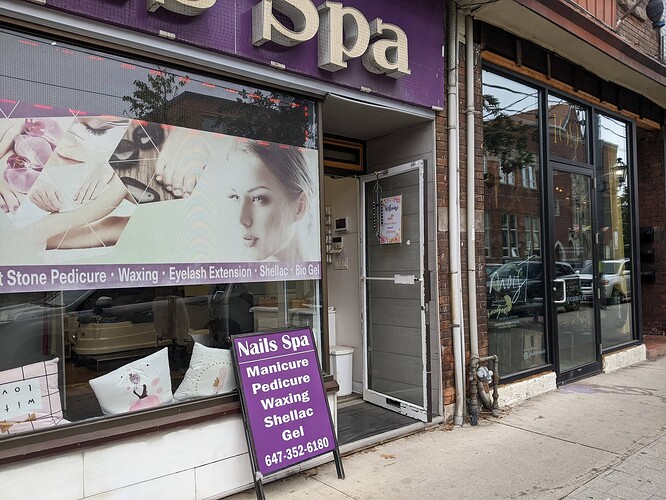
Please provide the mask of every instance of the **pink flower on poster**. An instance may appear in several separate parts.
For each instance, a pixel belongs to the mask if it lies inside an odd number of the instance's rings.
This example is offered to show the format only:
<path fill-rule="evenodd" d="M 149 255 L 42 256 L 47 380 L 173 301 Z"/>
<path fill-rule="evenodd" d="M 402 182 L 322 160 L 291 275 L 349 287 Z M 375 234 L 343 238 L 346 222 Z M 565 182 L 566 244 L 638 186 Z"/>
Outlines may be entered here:
<path fill-rule="evenodd" d="M 27 193 L 35 182 L 55 148 L 56 143 L 62 136 L 63 130 L 56 121 L 49 119 L 33 119 L 27 118 L 21 128 L 21 132 L 14 137 L 12 148 L 12 153 L 7 159 L 3 176 L 5 181 L 14 189 L 22 193 Z"/>

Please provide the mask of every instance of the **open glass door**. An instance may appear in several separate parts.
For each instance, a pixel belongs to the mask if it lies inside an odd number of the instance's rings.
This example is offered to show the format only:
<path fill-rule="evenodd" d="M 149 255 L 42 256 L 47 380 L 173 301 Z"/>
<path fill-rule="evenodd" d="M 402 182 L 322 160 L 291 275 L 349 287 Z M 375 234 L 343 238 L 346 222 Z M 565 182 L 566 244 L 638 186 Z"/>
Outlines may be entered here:
<path fill-rule="evenodd" d="M 430 421 L 428 354 L 424 273 L 424 257 L 427 244 L 424 207 L 424 161 L 418 161 L 410 164 L 392 168 L 362 177 L 362 201 L 364 222 L 363 253 L 361 280 L 363 304 L 364 350 L 364 399 L 374 404 L 423 421 Z"/>
<path fill-rule="evenodd" d="M 601 370 L 600 342 L 595 307 L 597 300 L 594 283 L 596 283 L 593 259 L 595 244 L 593 221 L 592 177 L 586 173 L 578 173 L 554 169 L 552 175 L 553 205 L 552 226 L 554 245 L 553 259 L 554 279 L 552 285 L 552 311 L 556 329 L 556 347 L 559 381 L 564 382 Z"/>

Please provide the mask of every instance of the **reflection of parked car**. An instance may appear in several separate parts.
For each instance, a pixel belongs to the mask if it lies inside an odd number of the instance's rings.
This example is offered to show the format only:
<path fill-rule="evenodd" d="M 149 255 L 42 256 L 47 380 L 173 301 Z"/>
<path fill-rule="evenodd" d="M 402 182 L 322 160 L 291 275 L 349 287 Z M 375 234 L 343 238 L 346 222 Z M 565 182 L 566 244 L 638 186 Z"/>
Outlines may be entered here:
<path fill-rule="evenodd" d="M 532 314 L 543 305 L 544 289 L 544 276 L 542 260 L 527 259 L 523 261 L 514 261 L 506 263 L 492 273 L 488 275 L 486 280 L 489 317 L 499 318 L 503 315 L 514 314 Z M 582 299 L 580 282 L 580 278 L 568 262 L 555 262 L 555 271 L 557 282 L 563 285 L 556 294 L 555 301 L 562 300 L 562 303 L 567 310 L 575 310 L 579 308 Z"/>
<path fill-rule="evenodd" d="M 600 286 L 603 290 L 603 297 L 612 301 L 619 302 L 631 296 L 631 263 L 629 259 L 619 259 L 615 260 L 601 261 Z M 593 294 L 593 285 L 592 263 L 588 263 L 580 272 L 581 284 L 584 300 L 592 300 Z"/>
<path fill-rule="evenodd" d="M 489 276 L 503 266 L 501 265 L 503 264 L 493 263 L 486 263 L 485 268 L 486 276 Z"/>
<path fill-rule="evenodd" d="M 574 311 L 580 309 L 580 304 L 583 300 L 583 296 L 580 277 L 578 272 L 574 270 L 573 266 L 566 262 L 556 262 L 555 267 L 556 274 L 555 287 L 555 295 L 554 299 L 556 304 L 563 305 L 567 311 Z"/>

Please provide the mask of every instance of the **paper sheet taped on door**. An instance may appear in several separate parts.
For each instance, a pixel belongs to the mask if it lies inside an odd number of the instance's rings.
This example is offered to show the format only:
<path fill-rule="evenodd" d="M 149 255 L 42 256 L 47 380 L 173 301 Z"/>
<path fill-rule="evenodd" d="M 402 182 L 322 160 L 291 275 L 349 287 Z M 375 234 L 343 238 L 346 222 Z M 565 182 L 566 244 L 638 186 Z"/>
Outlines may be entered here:
<path fill-rule="evenodd" d="M 413 285 L 415 282 L 415 276 L 413 275 L 394 275 L 394 284 Z"/>

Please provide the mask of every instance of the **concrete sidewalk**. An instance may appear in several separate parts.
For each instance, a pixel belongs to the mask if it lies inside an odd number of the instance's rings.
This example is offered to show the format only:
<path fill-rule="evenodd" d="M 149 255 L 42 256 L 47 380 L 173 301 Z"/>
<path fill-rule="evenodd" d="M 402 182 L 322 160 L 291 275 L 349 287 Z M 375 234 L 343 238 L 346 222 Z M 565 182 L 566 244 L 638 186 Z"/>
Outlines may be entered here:
<path fill-rule="evenodd" d="M 461 499 L 484 498 L 559 499 L 666 499 L 666 357 L 659 357 L 613 373 L 599 375 L 571 384 L 503 411 L 499 418 L 483 417 L 477 427 L 443 425 L 342 458 L 347 478 L 339 481 L 332 463 L 265 485 L 266 499 Z M 253 489 L 231 497 L 236 500 L 250 500 L 256 497 Z"/>

